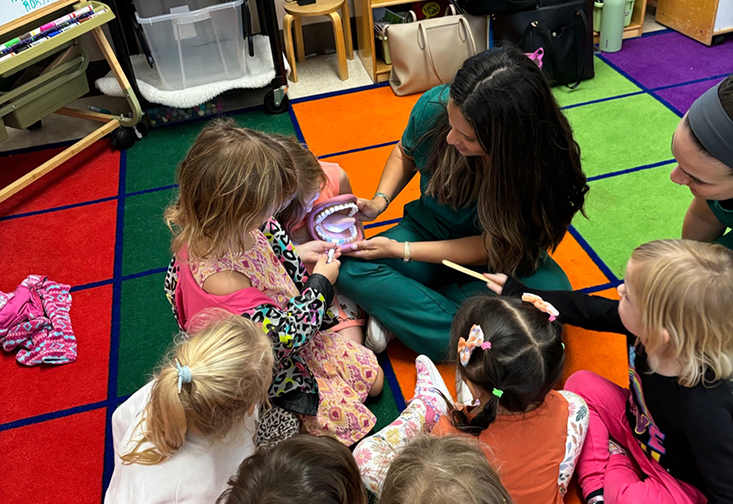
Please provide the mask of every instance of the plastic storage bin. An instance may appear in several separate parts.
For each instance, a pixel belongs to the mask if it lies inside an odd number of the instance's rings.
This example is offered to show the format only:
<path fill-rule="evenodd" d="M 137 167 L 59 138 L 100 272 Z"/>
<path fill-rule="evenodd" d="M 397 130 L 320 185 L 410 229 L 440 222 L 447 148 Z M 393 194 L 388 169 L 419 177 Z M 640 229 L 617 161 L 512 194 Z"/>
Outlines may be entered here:
<path fill-rule="evenodd" d="M 244 0 L 221 3 L 203 0 L 135 0 L 136 18 L 142 27 L 162 82 L 166 89 L 177 90 L 218 81 L 242 78 L 245 74 L 244 42 L 241 9 Z"/>

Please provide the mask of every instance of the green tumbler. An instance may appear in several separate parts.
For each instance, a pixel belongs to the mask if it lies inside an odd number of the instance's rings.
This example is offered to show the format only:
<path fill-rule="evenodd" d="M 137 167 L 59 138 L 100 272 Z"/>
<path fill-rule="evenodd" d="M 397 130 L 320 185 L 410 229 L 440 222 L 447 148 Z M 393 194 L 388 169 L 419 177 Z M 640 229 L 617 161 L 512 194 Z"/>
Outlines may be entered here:
<path fill-rule="evenodd" d="M 626 0 L 604 0 L 602 13 L 600 37 L 599 47 L 602 52 L 618 52 L 622 47 L 622 42 L 624 27 L 624 21 L 626 4 Z"/>

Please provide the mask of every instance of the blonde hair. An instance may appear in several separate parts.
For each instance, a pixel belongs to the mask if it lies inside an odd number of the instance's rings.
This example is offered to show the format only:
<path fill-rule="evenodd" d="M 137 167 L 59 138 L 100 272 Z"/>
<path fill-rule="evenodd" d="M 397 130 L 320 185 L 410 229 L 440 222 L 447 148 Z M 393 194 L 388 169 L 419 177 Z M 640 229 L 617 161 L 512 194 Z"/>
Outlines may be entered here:
<path fill-rule="evenodd" d="M 730 379 L 733 374 L 733 319 L 730 312 L 733 301 L 733 252 L 719 245 L 688 240 L 658 240 L 639 246 L 632 254 L 633 267 L 628 276 L 628 287 L 634 304 L 638 307 L 647 352 L 651 354 L 663 341 L 663 329 L 669 333 L 669 341 L 662 355 L 666 358 L 675 360 L 682 366 L 678 381 L 683 386 L 692 387 L 698 384 Z M 649 363 L 653 371 L 656 362 L 652 356 Z"/>
<path fill-rule="evenodd" d="M 241 421 L 255 406 L 266 404 L 274 365 L 274 358 L 270 341 L 261 328 L 251 320 L 238 316 L 230 316 L 223 320 L 216 321 L 177 345 L 155 378 L 148 404 L 136 429 L 143 433 L 131 451 L 120 456 L 124 464 L 154 465 L 169 459 L 185 442 L 186 433 L 190 431 L 211 439 L 221 439 L 229 433 L 236 422 Z M 190 368 L 191 382 L 183 384 L 179 394 L 177 363 Z M 142 448 L 149 442 L 153 447 Z"/>
<path fill-rule="evenodd" d="M 288 153 L 297 173 L 298 181 L 298 188 L 295 197 L 288 206 L 276 215 L 277 220 L 285 227 L 288 233 L 292 233 L 293 227 L 303 220 L 306 215 L 306 206 L 310 198 L 317 192 L 322 192 L 328 183 L 328 179 L 322 167 L 314 155 L 307 147 L 300 144 L 296 138 L 279 135 L 272 135 L 273 140 L 279 143 Z"/>
<path fill-rule="evenodd" d="M 456 436 L 449 436 L 438 438 L 425 436 L 415 440 L 407 447 L 391 463 L 380 495 L 379 504 L 451 504 L 458 502 L 465 504 L 512 504 L 512 499 L 500 481 L 499 477 L 477 444 Z"/>
<path fill-rule="evenodd" d="M 165 211 L 165 220 L 173 234 L 172 249 L 175 254 L 187 245 L 190 259 L 197 260 L 212 257 L 217 258 L 244 248 L 246 232 L 252 230 L 277 211 L 297 191 L 297 176 L 291 159 L 281 146 L 263 133 L 237 126 L 233 119 L 217 119 L 208 124 L 198 136 L 178 170 L 180 189 L 178 199 Z"/>

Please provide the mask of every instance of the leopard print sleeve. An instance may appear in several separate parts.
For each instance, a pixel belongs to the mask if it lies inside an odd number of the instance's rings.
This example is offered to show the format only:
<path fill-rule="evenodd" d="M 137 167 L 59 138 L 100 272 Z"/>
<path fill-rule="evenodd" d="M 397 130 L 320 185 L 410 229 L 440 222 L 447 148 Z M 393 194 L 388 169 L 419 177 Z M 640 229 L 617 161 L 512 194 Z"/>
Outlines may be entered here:
<path fill-rule="evenodd" d="M 282 310 L 276 306 L 268 304 L 262 304 L 248 311 L 243 314 L 262 326 L 263 330 L 271 337 L 274 347 L 276 358 L 280 360 L 299 350 L 309 339 L 319 331 L 327 308 L 326 300 L 323 294 L 313 288 L 306 288 L 303 292 L 289 300 L 287 307 Z"/>
<path fill-rule="evenodd" d="M 261 230 L 269 242 L 271 247 L 281 263 L 285 268 L 289 276 L 291 277 L 299 291 L 303 289 L 308 278 L 308 274 L 302 261 L 296 251 L 290 237 L 287 232 L 276 219 L 270 218 L 263 226 Z"/>

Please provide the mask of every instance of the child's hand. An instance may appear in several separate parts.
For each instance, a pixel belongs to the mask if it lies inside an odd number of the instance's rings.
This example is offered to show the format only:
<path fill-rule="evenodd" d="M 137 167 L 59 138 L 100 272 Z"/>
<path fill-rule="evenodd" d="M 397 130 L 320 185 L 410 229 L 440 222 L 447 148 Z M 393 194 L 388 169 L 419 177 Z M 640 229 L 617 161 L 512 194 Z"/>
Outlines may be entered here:
<path fill-rule="evenodd" d="M 320 256 L 313 270 L 313 274 L 320 274 L 326 277 L 332 285 L 335 284 L 338 277 L 340 266 L 340 262 L 337 258 L 341 253 L 337 250 L 332 261 L 328 264 L 328 254 L 326 253 Z"/>
<path fill-rule="evenodd" d="M 338 248 L 337 244 L 324 241 L 309 241 L 296 246 L 296 251 L 304 263 L 312 264 L 317 262 L 323 254 L 327 254 L 329 250 Z"/>
<path fill-rule="evenodd" d="M 508 276 L 504 274 L 496 273 L 495 274 L 489 273 L 483 273 L 484 277 L 488 280 L 487 287 L 494 292 L 499 295 L 501 295 L 505 284 L 508 278 Z"/>

